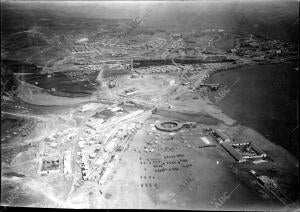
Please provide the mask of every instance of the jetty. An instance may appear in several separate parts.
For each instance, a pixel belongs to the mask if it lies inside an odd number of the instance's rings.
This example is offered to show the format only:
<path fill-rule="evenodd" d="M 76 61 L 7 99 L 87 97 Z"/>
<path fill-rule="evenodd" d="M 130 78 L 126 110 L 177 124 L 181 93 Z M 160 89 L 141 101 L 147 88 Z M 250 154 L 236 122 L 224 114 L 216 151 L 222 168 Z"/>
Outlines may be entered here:
<path fill-rule="evenodd" d="M 217 90 L 218 89 L 220 85 L 218 84 L 212 84 L 204 83 L 200 83 L 199 86 L 200 87 L 206 86 L 213 90 Z"/>

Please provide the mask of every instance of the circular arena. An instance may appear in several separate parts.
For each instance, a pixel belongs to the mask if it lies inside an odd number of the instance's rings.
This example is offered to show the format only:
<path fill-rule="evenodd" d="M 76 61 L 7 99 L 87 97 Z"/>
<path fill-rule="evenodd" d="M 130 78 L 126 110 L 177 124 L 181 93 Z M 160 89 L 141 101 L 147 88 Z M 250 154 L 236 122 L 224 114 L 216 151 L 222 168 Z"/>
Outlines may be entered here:
<path fill-rule="evenodd" d="M 180 122 L 175 120 L 170 120 L 172 121 L 167 121 L 161 122 L 155 125 L 156 129 L 163 131 L 169 132 L 176 131 L 180 130 L 183 126 L 183 123 Z"/>

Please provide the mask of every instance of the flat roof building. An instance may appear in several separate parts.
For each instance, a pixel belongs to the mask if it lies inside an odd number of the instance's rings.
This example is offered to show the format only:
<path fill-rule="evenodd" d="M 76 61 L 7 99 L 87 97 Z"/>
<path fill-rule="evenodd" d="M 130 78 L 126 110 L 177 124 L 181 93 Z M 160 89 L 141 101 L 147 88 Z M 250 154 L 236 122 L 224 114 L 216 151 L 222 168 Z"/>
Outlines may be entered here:
<path fill-rule="evenodd" d="M 223 132 L 219 129 L 216 129 L 214 132 L 215 136 L 219 137 L 223 142 L 230 142 L 230 140 L 229 136 L 228 136 Z"/>
<path fill-rule="evenodd" d="M 65 174 L 72 173 L 71 163 L 71 159 L 72 155 L 71 151 L 66 151 L 64 155 L 63 166 L 63 170 Z"/>

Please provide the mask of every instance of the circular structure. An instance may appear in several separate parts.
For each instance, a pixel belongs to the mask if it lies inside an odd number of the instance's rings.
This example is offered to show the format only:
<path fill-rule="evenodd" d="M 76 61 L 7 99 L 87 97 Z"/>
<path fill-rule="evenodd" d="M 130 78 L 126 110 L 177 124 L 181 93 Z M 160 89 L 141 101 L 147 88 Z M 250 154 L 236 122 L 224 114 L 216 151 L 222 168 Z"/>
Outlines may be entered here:
<path fill-rule="evenodd" d="M 180 130 L 183 126 L 183 124 L 175 120 L 171 120 L 173 121 L 167 121 L 156 124 L 155 127 L 159 130 L 169 132 L 176 131 Z"/>

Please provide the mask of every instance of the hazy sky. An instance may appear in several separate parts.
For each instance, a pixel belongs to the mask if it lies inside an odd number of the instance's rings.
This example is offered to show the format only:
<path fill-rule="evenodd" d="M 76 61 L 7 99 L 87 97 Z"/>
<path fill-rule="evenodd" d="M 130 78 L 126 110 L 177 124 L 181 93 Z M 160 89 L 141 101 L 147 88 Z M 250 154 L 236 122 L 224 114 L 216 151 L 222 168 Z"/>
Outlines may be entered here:
<path fill-rule="evenodd" d="M 166 15 L 170 15 L 173 13 L 179 15 L 206 12 L 213 12 L 229 10 L 235 11 L 237 10 L 241 12 L 244 11 L 249 12 L 250 9 L 261 13 L 279 9 L 283 12 L 287 13 L 296 14 L 298 13 L 298 1 L 276 0 L 261 0 L 257 1 L 249 0 L 237 0 L 233 1 L 225 0 L 201 0 L 199 1 L 24 1 L 18 2 L 25 8 L 43 8 L 52 9 L 65 12 L 66 14 L 71 13 L 75 13 L 82 14 L 89 17 L 106 18 L 132 18 L 136 16 L 141 16 L 151 9 L 151 13 L 149 14 L 149 18 L 154 17 L 158 15 L 160 19 L 161 14 Z M 10 3 L 14 1 L 6 1 Z"/>
<path fill-rule="evenodd" d="M 256 30 L 258 32 L 265 29 L 268 25 L 278 34 L 282 33 L 277 28 L 281 28 L 282 32 L 294 33 L 294 29 L 298 27 L 293 25 L 299 17 L 299 2 L 295 0 L 261 0 L 257 1 L 251 0 L 236 0 L 232 1 L 226 0 L 210 0 L 206 1 L 202 0 L 200 1 L 29 1 L 15 2 L 9 1 L 10 9 L 20 11 L 28 10 L 32 14 L 39 10 L 39 17 L 44 14 L 47 19 L 52 16 L 61 17 L 97 18 L 114 19 L 134 19 L 138 17 L 143 17 L 148 11 L 148 15 L 143 20 L 142 25 L 146 26 L 163 27 L 167 27 L 177 29 L 183 26 L 195 29 L 200 29 L 214 27 L 222 28 L 230 30 L 243 24 L 250 30 Z M 46 14 L 51 14 L 48 18 Z"/>

